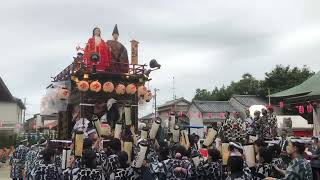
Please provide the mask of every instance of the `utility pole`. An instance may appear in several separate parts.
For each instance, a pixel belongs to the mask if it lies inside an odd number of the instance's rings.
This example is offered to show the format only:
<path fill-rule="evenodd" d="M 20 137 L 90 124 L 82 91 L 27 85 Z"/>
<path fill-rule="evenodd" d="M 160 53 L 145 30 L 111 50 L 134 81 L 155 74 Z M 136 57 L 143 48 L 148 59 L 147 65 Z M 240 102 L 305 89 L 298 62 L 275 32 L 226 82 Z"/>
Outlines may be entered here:
<path fill-rule="evenodd" d="M 173 75 L 173 85 L 172 89 L 173 93 L 173 100 L 175 100 L 175 77 Z"/>
<path fill-rule="evenodd" d="M 154 115 L 156 118 L 157 114 L 157 91 L 159 91 L 159 89 L 155 88 L 154 91 Z"/>
<path fill-rule="evenodd" d="M 271 99 L 270 94 L 270 88 L 268 88 L 268 95 L 269 107 L 271 104 L 271 100 L 270 97 Z"/>
<path fill-rule="evenodd" d="M 23 123 L 25 123 L 25 119 L 26 111 L 26 98 L 24 98 L 24 103 L 25 109 L 22 111 L 24 111 L 23 118 Z"/>

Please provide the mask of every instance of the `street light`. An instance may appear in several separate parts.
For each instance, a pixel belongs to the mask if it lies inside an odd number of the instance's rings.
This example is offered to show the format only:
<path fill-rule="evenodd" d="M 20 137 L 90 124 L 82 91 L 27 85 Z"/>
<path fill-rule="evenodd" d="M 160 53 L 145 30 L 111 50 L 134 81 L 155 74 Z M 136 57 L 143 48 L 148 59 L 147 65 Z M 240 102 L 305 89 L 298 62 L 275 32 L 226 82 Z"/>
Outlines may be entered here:
<path fill-rule="evenodd" d="M 154 105 L 155 117 L 157 117 L 157 100 L 156 95 L 157 97 L 157 91 L 159 91 L 159 89 L 155 88 L 154 91 Z"/>

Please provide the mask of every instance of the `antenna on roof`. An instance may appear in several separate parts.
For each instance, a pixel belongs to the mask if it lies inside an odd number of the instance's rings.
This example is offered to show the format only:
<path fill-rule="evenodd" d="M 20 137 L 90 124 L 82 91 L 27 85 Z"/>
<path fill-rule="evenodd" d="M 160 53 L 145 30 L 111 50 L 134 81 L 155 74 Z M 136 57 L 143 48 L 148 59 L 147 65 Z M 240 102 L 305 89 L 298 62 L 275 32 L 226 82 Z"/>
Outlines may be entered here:
<path fill-rule="evenodd" d="M 173 75 L 173 84 L 172 88 L 173 94 L 173 100 L 177 99 L 176 98 L 175 91 L 175 79 Z"/>

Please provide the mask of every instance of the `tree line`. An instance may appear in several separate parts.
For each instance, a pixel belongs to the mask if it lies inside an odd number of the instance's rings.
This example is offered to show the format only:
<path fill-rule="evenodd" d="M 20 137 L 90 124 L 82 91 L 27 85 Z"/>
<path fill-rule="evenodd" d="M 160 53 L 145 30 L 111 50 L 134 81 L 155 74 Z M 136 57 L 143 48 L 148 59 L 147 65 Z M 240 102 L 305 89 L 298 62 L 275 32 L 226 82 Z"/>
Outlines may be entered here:
<path fill-rule="evenodd" d="M 305 65 L 301 68 L 297 67 L 290 67 L 290 65 L 285 66 L 281 65 L 276 65 L 270 72 L 266 72 L 263 80 L 258 80 L 249 73 L 245 73 L 239 81 L 233 81 L 227 86 L 218 87 L 216 86 L 211 90 L 197 88 L 193 100 L 221 101 L 226 101 L 230 99 L 233 94 L 248 95 L 256 95 L 264 97 L 268 95 L 269 90 L 271 94 L 282 91 L 300 84 L 310 77 L 315 74 L 309 67 Z"/>

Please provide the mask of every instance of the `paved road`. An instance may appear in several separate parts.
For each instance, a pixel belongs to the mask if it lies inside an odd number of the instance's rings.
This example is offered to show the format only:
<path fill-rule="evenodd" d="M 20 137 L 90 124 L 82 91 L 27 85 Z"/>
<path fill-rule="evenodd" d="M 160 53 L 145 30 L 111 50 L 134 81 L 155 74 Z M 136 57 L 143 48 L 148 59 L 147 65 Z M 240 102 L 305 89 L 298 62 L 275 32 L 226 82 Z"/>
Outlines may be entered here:
<path fill-rule="evenodd" d="M 3 180 L 10 180 L 10 167 L 8 163 L 6 164 L 1 164 L 0 171 L 0 179 Z"/>

